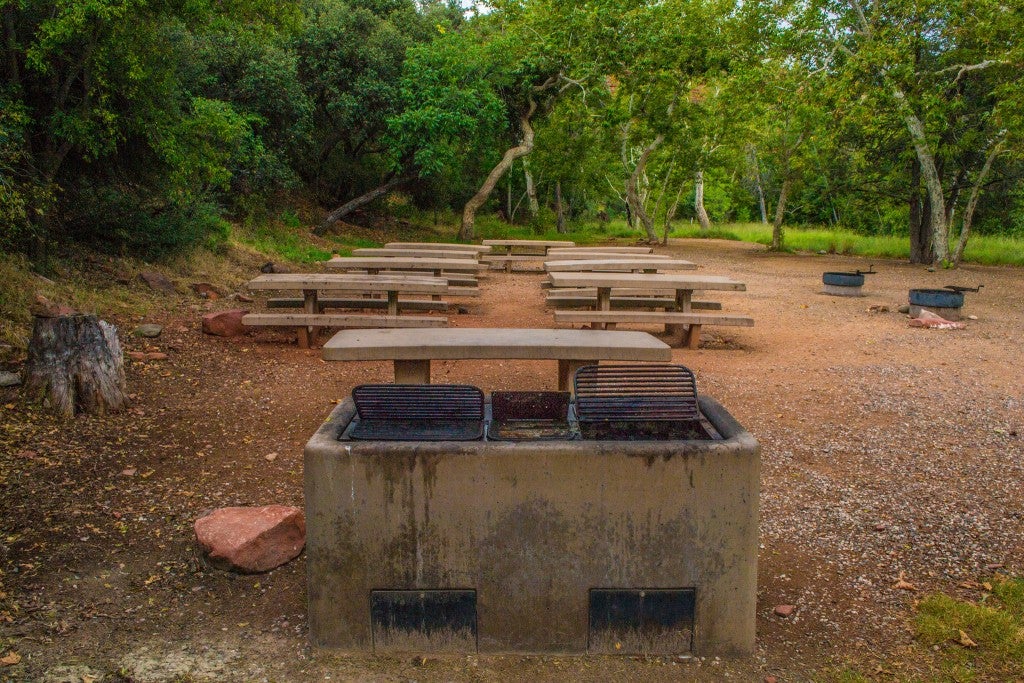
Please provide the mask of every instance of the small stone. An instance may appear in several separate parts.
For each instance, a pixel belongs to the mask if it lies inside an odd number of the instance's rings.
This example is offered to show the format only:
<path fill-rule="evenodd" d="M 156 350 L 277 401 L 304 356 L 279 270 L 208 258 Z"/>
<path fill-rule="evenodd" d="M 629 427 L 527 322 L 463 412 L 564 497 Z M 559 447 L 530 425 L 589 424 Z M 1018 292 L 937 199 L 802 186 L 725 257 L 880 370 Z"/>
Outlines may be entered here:
<path fill-rule="evenodd" d="M 903 304 L 905 305 L 901 305 L 898 309 L 899 313 L 904 314 L 909 314 L 910 312 L 910 308 L 909 304 Z"/>
<path fill-rule="evenodd" d="M 975 315 L 969 315 L 966 317 L 970 320 L 978 320 L 978 317 Z"/>
<path fill-rule="evenodd" d="M 817 254 L 818 253 L 820 255 L 826 255 L 828 251 L 824 250 L 818 250 Z"/>
<path fill-rule="evenodd" d="M 139 276 L 152 290 L 165 294 L 174 294 L 176 290 L 172 281 L 167 277 L 161 273 L 154 271 L 142 271 Z"/>
<path fill-rule="evenodd" d="M 232 309 L 205 314 L 202 318 L 202 331 L 206 334 L 225 337 L 231 337 L 240 336 L 248 330 L 242 323 L 242 317 L 248 313 L 243 309 Z"/>
<path fill-rule="evenodd" d="M 33 303 L 30 307 L 31 314 L 37 317 L 52 318 L 73 315 L 77 313 L 73 308 L 54 302 L 41 295 L 37 295 Z"/>
<path fill-rule="evenodd" d="M 11 372 L 4 371 L 0 373 L 0 387 L 11 387 L 21 385 L 21 378 L 18 374 Z"/>
<path fill-rule="evenodd" d="M 137 468 L 131 467 L 123 470 L 121 473 L 124 476 L 134 476 L 137 472 Z"/>
<path fill-rule="evenodd" d="M 150 352 L 144 355 L 146 360 L 155 361 L 165 360 L 168 359 L 168 354 L 161 352 Z"/>
<path fill-rule="evenodd" d="M 878 532 L 885 531 L 888 527 L 888 525 L 884 523 L 878 523 L 874 526 L 874 530 Z"/>
<path fill-rule="evenodd" d="M 278 455 L 275 451 L 264 456 L 265 460 L 269 462 L 272 462 L 277 459 Z"/>
<path fill-rule="evenodd" d="M 135 334 L 147 338 L 154 338 L 159 337 L 163 329 L 161 325 L 149 323 L 147 324 L 143 324 L 136 328 Z"/>
<path fill-rule="evenodd" d="M 197 540 L 208 561 L 217 568 L 243 573 L 255 573 L 269 571 L 297 557 L 305 545 L 305 520 L 302 510 L 295 507 L 276 505 L 259 507 L 236 507 L 222 508 L 196 520 L 194 527 Z"/>
<path fill-rule="evenodd" d="M 765 676 L 764 681 L 764 683 L 777 683 L 778 680 L 776 676 L 768 675 L 770 676 Z"/>
<path fill-rule="evenodd" d="M 794 605 L 782 604 L 775 606 L 774 611 L 775 615 L 785 618 L 791 616 L 796 609 Z"/>
<path fill-rule="evenodd" d="M 292 272 L 291 269 L 280 264 L 276 264 L 272 262 L 269 262 L 260 267 L 260 271 L 265 274 L 287 274 Z"/>
<path fill-rule="evenodd" d="M 191 286 L 192 290 L 200 297 L 206 299 L 218 299 L 223 297 L 223 294 L 219 290 L 209 283 L 193 283 Z"/>
<path fill-rule="evenodd" d="M 253 303 L 254 299 L 253 298 L 241 293 L 234 293 L 228 297 L 242 303 Z"/>

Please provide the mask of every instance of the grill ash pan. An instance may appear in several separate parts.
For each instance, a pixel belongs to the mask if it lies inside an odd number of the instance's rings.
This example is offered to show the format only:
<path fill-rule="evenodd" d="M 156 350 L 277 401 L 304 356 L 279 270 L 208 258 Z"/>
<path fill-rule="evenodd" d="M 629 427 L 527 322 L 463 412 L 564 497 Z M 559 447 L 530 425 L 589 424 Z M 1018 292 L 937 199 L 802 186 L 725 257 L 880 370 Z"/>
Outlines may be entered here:
<path fill-rule="evenodd" d="M 692 371 L 682 365 L 604 365 L 581 367 L 575 375 L 576 412 L 582 439 L 627 440 L 709 439 L 713 437 L 702 421 L 697 402 L 696 380 Z"/>
<path fill-rule="evenodd" d="M 491 420 L 488 430 L 488 439 L 502 441 L 567 439 L 572 438 L 573 434 L 569 419 L 570 393 L 554 391 L 496 391 L 491 393 Z"/>
<path fill-rule="evenodd" d="M 482 438 L 484 419 L 484 396 L 479 388 L 466 385 L 442 385 L 364 384 L 354 388 L 352 394 L 357 416 L 347 433 L 348 437 L 355 440 L 420 441 L 468 441 Z"/>

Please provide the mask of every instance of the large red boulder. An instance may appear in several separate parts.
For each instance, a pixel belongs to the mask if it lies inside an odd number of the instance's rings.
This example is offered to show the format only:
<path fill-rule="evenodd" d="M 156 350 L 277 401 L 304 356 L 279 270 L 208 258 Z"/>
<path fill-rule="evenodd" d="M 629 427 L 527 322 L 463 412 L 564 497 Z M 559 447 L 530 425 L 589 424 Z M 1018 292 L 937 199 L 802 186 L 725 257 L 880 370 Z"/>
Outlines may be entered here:
<path fill-rule="evenodd" d="M 194 526 L 197 540 L 208 561 L 217 568 L 243 573 L 265 572 L 280 566 L 298 556 L 305 545 L 305 521 L 303 511 L 296 507 L 275 505 L 260 507 L 231 507 L 218 509 L 196 520 Z"/>
<path fill-rule="evenodd" d="M 243 309 L 232 309 L 205 314 L 202 318 L 202 331 L 207 334 L 225 337 L 233 337 L 245 334 L 247 329 L 242 322 L 242 317 L 248 313 Z"/>

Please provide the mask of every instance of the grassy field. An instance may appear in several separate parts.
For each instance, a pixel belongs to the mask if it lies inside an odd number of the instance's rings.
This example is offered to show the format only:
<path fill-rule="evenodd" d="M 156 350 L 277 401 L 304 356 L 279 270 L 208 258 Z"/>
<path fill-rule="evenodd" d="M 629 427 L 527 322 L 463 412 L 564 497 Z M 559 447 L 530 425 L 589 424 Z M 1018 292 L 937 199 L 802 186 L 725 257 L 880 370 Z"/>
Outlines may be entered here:
<path fill-rule="evenodd" d="M 848 230 L 820 228 L 786 228 L 784 235 L 784 247 L 790 251 L 820 251 L 869 257 L 905 259 L 909 257 L 909 240 L 908 236 L 888 235 L 861 235 Z M 1024 239 L 1001 236 L 976 235 L 970 238 L 963 261 L 988 265 L 1007 265 L 1024 266 Z M 671 233 L 672 238 L 692 238 L 709 237 L 737 240 L 769 245 L 772 237 L 771 227 L 756 223 L 728 224 L 713 227 L 710 234 L 701 232 L 698 226 L 687 226 L 678 228 Z"/>

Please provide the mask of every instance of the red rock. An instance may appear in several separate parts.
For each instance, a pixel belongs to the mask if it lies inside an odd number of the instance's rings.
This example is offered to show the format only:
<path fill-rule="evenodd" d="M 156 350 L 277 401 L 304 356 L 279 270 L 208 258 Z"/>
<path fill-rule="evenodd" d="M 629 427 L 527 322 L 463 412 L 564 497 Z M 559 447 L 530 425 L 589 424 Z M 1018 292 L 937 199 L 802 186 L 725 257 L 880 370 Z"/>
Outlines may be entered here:
<path fill-rule="evenodd" d="M 33 303 L 30 307 L 30 311 L 34 316 L 46 318 L 53 318 L 78 314 L 73 308 L 54 302 L 41 295 L 36 295 Z"/>
<path fill-rule="evenodd" d="M 236 507 L 222 508 L 196 520 L 194 526 L 197 540 L 207 559 L 214 567 L 242 573 L 255 573 L 269 571 L 297 557 L 302 551 L 305 541 L 305 521 L 303 511 L 296 507 L 272 505 L 261 507 Z"/>
<path fill-rule="evenodd" d="M 206 299 L 217 299 L 222 297 L 223 293 L 211 284 L 207 283 L 193 283 L 191 286 L 192 290 L 199 296 Z"/>
<path fill-rule="evenodd" d="M 764 683 L 777 683 L 778 679 L 774 676 L 770 675 L 769 676 L 765 676 L 764 681 Z"/>
<path fill-rule="evenodd" d="M 248 330 L 242 323 L 242 317 L 248 313 L 243 309 L 232 309 L 205 314 L 202 318 L 202 329 L 205 334 L 226 337 L 240 336 Z"/>
<path fill-rule="evenodd" d="M 161 352 L 150 352 L 145 355 L 147 360 L 165 360 L 168 358 L 168 354 Z"/>
<path fill-rule="evenodd" d="M 143 271 L 138 276 L 148 285 L 150 289 L 166 294 L 171 294 L 175 293 L 175 288 L 173 282 L 163 274 L 155 271 Z"/>
<path fill-rule="evenodd" d="M 127 355 L 133 360 L 139 361 L 143 361 L 147 360 L 148 355 L 146 352 L 134 351 L 130 351 Z"/>
<path fill-rule="evenodd" d="M 792 615 L 795 610 L 795 606 L 791 605 L 781 604 L 783 605 L 777 605 L 774 609 L 774 614 L 781 617 L 788 617 Z"/>

